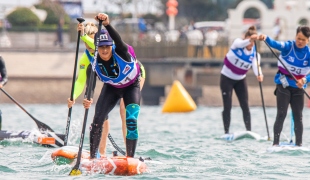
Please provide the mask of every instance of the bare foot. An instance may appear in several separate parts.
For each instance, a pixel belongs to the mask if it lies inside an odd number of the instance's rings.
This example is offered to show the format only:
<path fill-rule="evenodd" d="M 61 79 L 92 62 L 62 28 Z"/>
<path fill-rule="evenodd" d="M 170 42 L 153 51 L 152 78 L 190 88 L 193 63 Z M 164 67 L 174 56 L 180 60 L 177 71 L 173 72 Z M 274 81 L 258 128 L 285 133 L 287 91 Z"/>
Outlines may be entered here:
<path fill-rule="evenodd" d="M 106 158 L 106 154 L 100 154 L 100 158 Z"/>

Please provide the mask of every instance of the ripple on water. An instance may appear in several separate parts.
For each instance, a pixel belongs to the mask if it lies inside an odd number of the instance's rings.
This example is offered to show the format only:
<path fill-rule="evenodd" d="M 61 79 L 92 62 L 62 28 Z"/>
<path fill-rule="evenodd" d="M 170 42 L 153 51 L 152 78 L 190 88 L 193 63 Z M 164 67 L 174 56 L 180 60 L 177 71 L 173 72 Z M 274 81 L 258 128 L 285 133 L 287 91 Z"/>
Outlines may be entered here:
<path fill-rule="evenodd" d="M 258 140 L 248 139 L 242 139 L 231 142 L 224 141 L 219 138 L 223 133 L 223 126 L 221 118 L 222 108 L 199 107 L 196 111 L 190 113 L 172 114 L 161 114 L 161 106 L 142 106 L 139 118 L 139 138 L 136 156 L 149 157 L 153 160 L 147 162 L 150 171 L 142 175 L 131 177 L 129 179 L 294 179 L 304 179 L 310 176 L 310 152 L 304 151 L 266 152 L 267 148 L 271 146 L 272 142 L 265 139 Z M 49 156 L 53 150 L 22 140 L 2 140 L 0 144 L 0 179 L 43 179 L 97 179 L 101 178 L 118 179 L 124 178 L 110 175 L 94 174 L 88 175 L 84 174 L 78 177 L 67 177 L 72 168 L 68 165 L 55 166 Z M 66 104 L 60 105 L 24 105 L 27 110 L 41 121 L 47 124 L 58 133 L 65 132 L 67 113 Z M 0 108 L 3 114 L 2 128 L 10 130 L 28 130 L 35 127 L 35 123 L 22 111 L 15 106 L 10 104 L 6 105 L 0 104 Z M 83 107 L 77 103 L 73 110 L 69 141 L 69 145 L 78 146 L 84 111 Z M 119 116 L 118 106 L 109 114 L 110 120 L 110 131 L 113 137 L 120 147 L 124 147 L 121 130 L 121 122 Z M 261 107 L 251 107 L 252 129 L 262 137 L 266 137 L 266 128 Z M 230 131 L 244 131 L 244 123 L 240 116 L 242 113 L 240 107 L 233 107 Z M 307 147 L 310 143 L 310 122 L 304 120 L 303 144 Z M 84 144 L 84 149 L 89 149 L 89 128 L 94 111 L 90 110 L 87 123 Z M 282 140 L 290 136 L 290 122 L 288 118 L 284 123 L 283 132 L 289 136 L 281 135 Z M 267 117 L 273 124 L 276 108 L 266 108 Z M 112 154 L 113 146 L 109 143 L 106 154 Z M 304 110 L 304 117 L 310 116 L 310 111 Z M 269 130 L 273 130 L 270 124 Z"/>

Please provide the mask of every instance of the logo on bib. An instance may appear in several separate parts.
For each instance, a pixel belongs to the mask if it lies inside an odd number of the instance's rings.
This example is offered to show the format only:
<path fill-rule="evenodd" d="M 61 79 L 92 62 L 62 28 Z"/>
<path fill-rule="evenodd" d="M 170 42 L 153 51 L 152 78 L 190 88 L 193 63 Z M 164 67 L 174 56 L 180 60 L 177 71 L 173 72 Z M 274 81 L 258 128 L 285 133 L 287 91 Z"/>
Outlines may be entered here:
<path fill-rule="evenodd" d="M 242 55 L 242 51 L 240 50 L 238 50 L 237 53 L 240 57 Z"/>
<path fill-rule="evenodd" d="M 127 74 L 131 68 L 129 65 L 126 65 L 123 71 L 122 72 L 123 74 Z"/>
<path fill-rule="evenodd" d="M 304 61 L 303 64 L 305 66 L 307 66 L 308 65 L 308 61 Z"/>
<path fill-rule="evenodd" d="M 293 62 L 294 62 L 294 57 L 290 56 L 288 57 L 288 61 Z"/>

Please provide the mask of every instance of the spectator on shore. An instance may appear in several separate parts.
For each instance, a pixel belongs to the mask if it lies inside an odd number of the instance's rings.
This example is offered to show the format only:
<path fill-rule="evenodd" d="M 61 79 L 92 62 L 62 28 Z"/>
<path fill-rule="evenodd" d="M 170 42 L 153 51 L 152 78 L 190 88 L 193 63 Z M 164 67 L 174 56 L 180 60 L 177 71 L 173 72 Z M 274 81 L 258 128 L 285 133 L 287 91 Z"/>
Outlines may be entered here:
<path fill-rule="evenodd" d="M 190 31 L 191 30 L 195 30 L 196 28 L 194 24 L 195 24 L 195 21 L 193 20 L 191 20 L 189 25 L 187 29 Z"/>
<path fill-rule="evenodd" d="M 138 20 L 139 34 L 139 39 L 142 40 L 146 37 L 147 29 L 147 25 L 146 21 L 142 18 L 139 18 Z"/>
<path fill-rule="evenodd" d="M 198 29 L 193 29 L 195 30 L 189 30 L 186 34 L 188 40 L 188 44 L 194 47 L 194 57 L 203 57 L 203 41 L 204 39 L 202 31 Z"/>
<path fill-rule="evenodd" d="M 64 18 L 62 17 L 60 17 L 58 22 L 57 25 L 57 31 L 56 29 L 57 38 L 54 42 L 55 47 L 57 45 L 59 45 L 61 47 L 63 47 L 63 32 Z"/>
<path fill-rule="evenodd" d="M 276 21 L 274 26 L 272 30 L 273 32 L 273 36 L 274 40 L 279 40 L 281 33 L 280 19 L 278 18 Z"/>
<path fill-rule="evenodd" d="M 213 47 L 216 46 L 218 38 L 218 32 L 215 30 L 211 28 L 209 28 L 205 34 L 205 41 L 204 43 L 208 48 L 210 55 L 211 58 L 214 58 L 215 56 L 214 52 L 213 51 Z"/>

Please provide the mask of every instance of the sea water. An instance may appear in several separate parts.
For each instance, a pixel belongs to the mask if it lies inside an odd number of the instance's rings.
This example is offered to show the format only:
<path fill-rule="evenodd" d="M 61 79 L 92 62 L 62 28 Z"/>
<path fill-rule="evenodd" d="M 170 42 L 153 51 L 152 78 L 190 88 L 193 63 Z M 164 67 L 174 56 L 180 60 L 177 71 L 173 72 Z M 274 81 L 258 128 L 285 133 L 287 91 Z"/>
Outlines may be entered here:
<path fill-rule="evenodd" d="M 142 175 L 127 177 L 125 179 L 294 179 L 307 179 L 310 175 L 310 151 L 284 151 L 276 153 L 266 152 L 267 148 L 272 145 L 272 141 L 267 141 L 267 130 L 262 107 L 251 107 L 252 123 L 252 131 L 262 136 L 262 140 L 248 139 L 242 139 L 231 142 L 227 142 L 219 138 L 224 134 L 223 123 L 221 117 L 222 107 L 207 107 L 201 106 L 195 111 L 188 113 L 173 113 L 163 114 L 160 106 L 142 106 L 138 121 L 139 135 L 136 157 L 150 157 L 153 161 L 146 162 L 150 171 Z M 74 177 L 67 176 L 72 168 L 68 165 L 57 166 L 53 163 L 50 157 L 53 148 L 42 147 L 26 140 L 2 140 L 0 144 L 0 179 L 42 179 L 46 180 L 59 179 L 96 179 L 100 178 L 121 179 L 125 177 L 99 174 L 91 174 Z M 48 125 L 57 133 L 65 133 L 68 110 L 65 104 L 27 104 L 23 107 L 32 115 L 40 121 Z M 3 114 L 2 121 L 2 130 L 31 130 L 36 128 L 36 124 L 27 114 L 14 104 L 1 104 L 0 108 Z M 73 107 L 69 140 L 68 145 L 78 146 L 85 112 L 82 106 L 78 104 Z M 110 133 L 118 146 L 125 150 L 121 130 L 121 120 L 119 114 L 119 108 L 117 105 L 110 114 L 109 119 L 111 127 Z M 244 131 L 245 128 L 240 107 L 232 107 L 230 132 Z M 310 110 L 305 107 L 304 112 L 304 122 L 303 145 L 310 148 Z M 268 127 L 271 138 L 273 137 L 273 125 L 276 114 L 276 108 L 271 107 L 266 109 Z M 84 149 L 89 149 L 89 128 L 94 112 L 94 107 L 90 108 L 84 142 Z M 290 109 L 283 128 L 282 140 L 290 140 Z M 107 149 L 108 155 L 115 151 L 113 147 L 109 142 Z"/>

